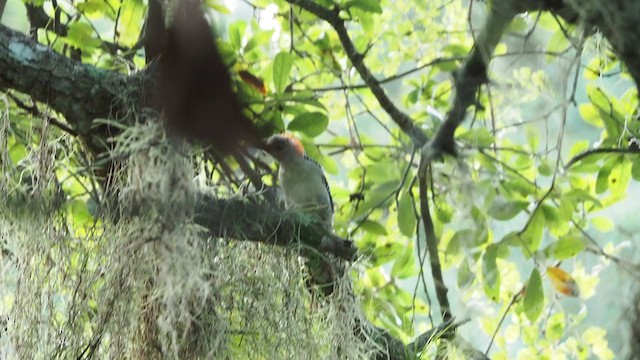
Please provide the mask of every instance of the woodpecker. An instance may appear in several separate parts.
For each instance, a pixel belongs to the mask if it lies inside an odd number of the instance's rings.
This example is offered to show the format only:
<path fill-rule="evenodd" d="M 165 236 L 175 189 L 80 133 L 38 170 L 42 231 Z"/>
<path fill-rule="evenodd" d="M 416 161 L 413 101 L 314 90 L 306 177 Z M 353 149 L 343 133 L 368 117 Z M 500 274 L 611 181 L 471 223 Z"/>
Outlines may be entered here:
<path fill-rule="evenodd" d="M 279 184 L 283 191 L 286 208 L 296 210 L 313 216 L 322 222 L 327 228 L 331 230 L 334 207 L 327 180 L 320 165 L 306 154 L 300 141 L 289 134 L 279 134 L 270 137 L 263 148 L 277 160 L 280 166 L 278 176 Z"/>
<path fill-rule="evenodd" d="M 311 215 L 321 222 L 327 229 L 331 231 L 334 207 L 328 184 L 320 165 L 306 154 L 300 141 L 291 135 L 273 135 L 262 148 L 277 160 L 280 166 L 278 176 L 279 183 L 284 195 L 285 207 L 289 209 Z M 310 276 L 307 283 L 310 290 L 318 289 L 326 296 L 333 294 L 335 280 L 344 274 L 344 267 L 335 259 L 328 255 L 320 254 L 315 251 L 304 250 L 308 270 Z"/>

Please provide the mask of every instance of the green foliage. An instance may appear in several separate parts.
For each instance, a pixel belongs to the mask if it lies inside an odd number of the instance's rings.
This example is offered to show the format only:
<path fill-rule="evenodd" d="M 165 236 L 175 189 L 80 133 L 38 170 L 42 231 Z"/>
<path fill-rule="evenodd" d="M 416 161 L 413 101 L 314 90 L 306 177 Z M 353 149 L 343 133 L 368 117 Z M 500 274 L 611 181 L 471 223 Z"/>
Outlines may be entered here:
<path fill-rule="evenodd" d="M 538 318 L 543 309 L 544 301 L 544 294 L 542 284 L 542 280 L 539 272 L 535 267 L 526 285 L 525 293 L 523 301 L 523 309 L 527 317 L 531 322 L 535 322 Z"/>
<path fill-rule="evenodd" d="M 289 82 L 290 73 L 294 60 L 290 54 L 285 52 L 280 52 L 275 58 L 273 64 L 273 81 L 276 94 L 281 94 L 284 92 L 285 88 Z"/>
<path fill-rule="evenodd" d="M 379 14 L 383 12 L 380 4 L 381 0 L 348 0 L 342 4 L 345 9 L 357 8 L 366 12 L 377 13 Z"/>
<path fill-rule="evenodd" d="M 310 137 L 315 137 L 321 135 L 326 129 L 328 125 L 329 121 L 328 117 L 324 114 L 320 112 L 305 112 L 295 116 L 291 122 L 287 126 L 288 130 L 293 131 L 298 131 Z"/>
<path fill-rule="evenodd" d="M 497 301 L 500 289 L 500 274 L 497 265 L 497 258 L 498 246 L 494 245 L 490 245 L 484 253 L 482 259 L 482 274 L 484 291 L 490 299 Z"/>

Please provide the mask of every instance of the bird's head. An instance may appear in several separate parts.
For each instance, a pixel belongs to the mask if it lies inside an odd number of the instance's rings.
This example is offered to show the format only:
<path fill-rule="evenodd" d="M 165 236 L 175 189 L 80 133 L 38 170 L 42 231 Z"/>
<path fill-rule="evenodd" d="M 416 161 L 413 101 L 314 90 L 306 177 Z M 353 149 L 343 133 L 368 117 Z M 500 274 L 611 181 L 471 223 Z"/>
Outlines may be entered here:
<path fill-rule="evenodd" d="M 281 162 L 304 156 L 304 148 L 301 142 L 296 138 L 289 134 L 277 134 L 272 136 L 260 147 L 267 152 L 279 162 Z"/>

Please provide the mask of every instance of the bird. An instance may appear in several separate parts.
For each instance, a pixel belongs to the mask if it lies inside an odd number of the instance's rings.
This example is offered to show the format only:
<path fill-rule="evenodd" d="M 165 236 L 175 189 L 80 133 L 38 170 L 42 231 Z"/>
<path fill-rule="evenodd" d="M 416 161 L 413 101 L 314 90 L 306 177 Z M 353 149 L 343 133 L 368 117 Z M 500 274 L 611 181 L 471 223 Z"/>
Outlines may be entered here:
<path fill-rule="evenodd" d="M 283 193 L 286 208 L 310 215 L 321 222 L 330 231 L 333 222 L 334 206 L 328 183 L 321 166 L 305 153 L 302 143 L 296 138 L 289 134 L 276 134 L 269 138 L 263 148 L 279 162 L 278 181 Z"/>
<path fill-rule="evenodd" d="M 245 146 L 257 144 L 261 136 L 259 130 L 244 112 L 242 106 L 235 93 L 232 79 L 222 55 L 216 44 L 216 37 L 202 9 L 202 0 L 177 0 L 173 14 L 173 19 L 165 31 L 156 35 L 162 40 L 152 47 L 157 47 L 159 71 L 156 93 L 156 101 L 161 108 L 170 134 L 177 135 L 206 146 L 213 145 L 218 153 L 238 155 Z M 163 30 L 162 19 L 158 19 L 159 32 Z"/>
<path fill-rule="evenodd" d="M 278 182 L 283 194 L 286 209 L 308 215 L 316 221 L 320 223 L 330 232 L 332 228 L 334 211 L 334 205 L 329 186 L 322 167 L 305 153 L 302 143 L 296 138 L 290 134 L 277 134 L 270 137 L 262 147 L 268 153 L 279 163 Z M 308 289 L 319 289 L 321 294 L 327 296 L 333 293 L 336 279 L 344 274 L 344 268 L 337 259 L 333 258 L 329 255 L 321 254 L 316 251 L 306 250 L 302 252 L 306 259 L 306 265 L 309 270 Z"/>

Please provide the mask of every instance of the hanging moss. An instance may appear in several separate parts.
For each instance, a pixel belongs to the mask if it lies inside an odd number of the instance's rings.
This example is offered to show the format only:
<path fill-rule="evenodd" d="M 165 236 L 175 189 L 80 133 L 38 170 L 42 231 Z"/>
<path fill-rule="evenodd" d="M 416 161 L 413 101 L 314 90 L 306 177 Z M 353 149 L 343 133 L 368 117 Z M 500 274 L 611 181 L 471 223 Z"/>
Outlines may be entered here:
<path fill-rule="evenodd" d="M 355 330 L 360 318 L 359 308 L 345 278 L 330 298 L 315 298 L 306 289 L 303 262 L 296 250 L 223 238 L 210 238 L 204 230 L 193 223 L 195 196 L 201 189 L 196 186 L 192 162 L 168 140 L 159 126 L 147 124 L 124 129 L 115 142 L 112 158 L 127 158 L 120 168 L 111 192 L 119 195 L 118 208 L 100 212 L 100 218 L 94 217 L 97 212 L 87 207 L 90 201 L 75 202 L 67 195 L 62 206 L 48 206 L 61 199 L 45 185 L 33 189 L 33 209 L 25 211 L 25 204 L 18 201 L 24 193 L 3 191 L 5 201 L 2 210 L 4 215 L 0 224 L 0 234 L 11 256 L 2 258 L 5 270 L 3 281 L 5 303 L 0 309 L 8 318 L 7 326 L 10 355 L 16 358 L 90 358 L 161 359 L 287 359 L 368 358 L 372 347 Z"/>

